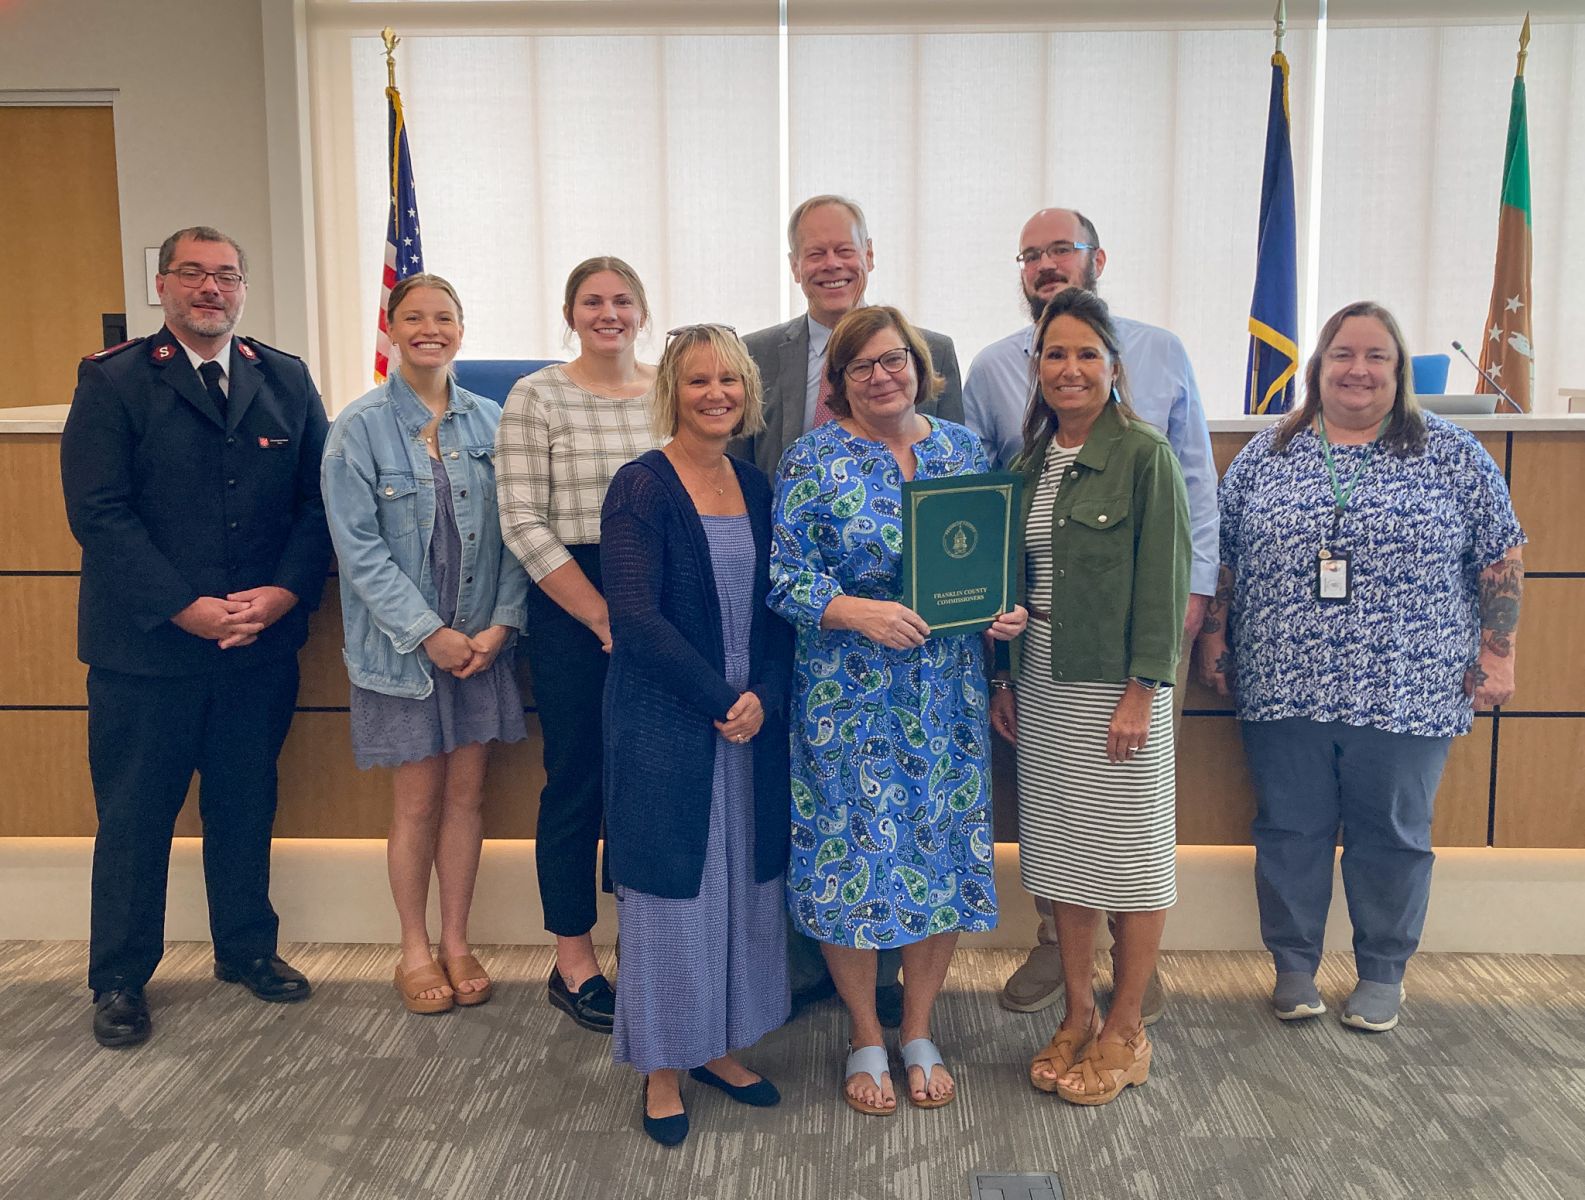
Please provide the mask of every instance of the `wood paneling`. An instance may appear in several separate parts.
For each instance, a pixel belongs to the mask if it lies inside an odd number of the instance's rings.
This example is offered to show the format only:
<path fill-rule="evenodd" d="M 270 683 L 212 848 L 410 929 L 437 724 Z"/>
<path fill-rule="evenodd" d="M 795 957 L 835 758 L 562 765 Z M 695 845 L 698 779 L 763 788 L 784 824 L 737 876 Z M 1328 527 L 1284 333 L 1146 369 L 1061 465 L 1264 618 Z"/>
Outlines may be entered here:
<path fill-rule="evenodd" d="M 72 393 L 79 359 L 103 347 L 101 315 L 125 309 L 113 116 L 110 106 L 0 107 L 0 229 L 6 230 L 6 266 L 12 279 L 32 281 L 30 286 L 13 286 L 0 291 L 0 329 L 5 331 L 7 386 L 15 404 L 67 403 Z"/>
<path fill-rule="evenodd" d="M 299 656 L 301 679 L 297 703 L 300 708 L 344 707 L 348 706 L 350 689 L 346 668 L 342 658 L 344 643 L 339 591 L 336 578 L 327 579 L 320 607 L 310 617 L 309 639 Z"/>
<path fill-rule="evenodd" d="M 0 706 L 81 706 L 86 704 L 86 667 L 76 659 L 76 615 L 78 580 L 76 576 L 0 576 L 0 612 L 10 633 L 6 662 L 0 673 Z"/>
<path fill-rule="evenodd" d="M 60 476 L 58 435 L 0 434 L 0 559 L 0 571 L 79 571 L 82 554 L 67 524 Z"/>
<path fill-rule="evenodd" d="M 1482 432 L 1475 435 L 1477 440 L 1492 458 L 1500 470 L 1506 470 L 1508 433 L 1502 432 Z"/>
<path fill-rule="evenodd" d="M 4 783 L 0 787 L 0 837 L 63 836 L 92 836 L 97 825 L 91 782 L 87 764 L 87 715 L 85 711 L 0 711 L 0 749 L 5 761 Z"/>
<path fill-rule="evenodd" d="M 1513 433 L 1513 460 L 1510 484 L 1515 509 L 1530 539 L 1523 553 L 1527 571 L 1585 572 L 1585 433 L 1561 432 L 1529 433 Z"/>
<path fill-rule="evenodd" d="M 1585 779 L 1585 718 L 1505 718 L 1501 719 L 1498 752 L 1498 800 L 1493 843 L 1499 847 L 1579 848 L 1585 845 L 1585 797 L 1580 780 Z"/>
<path fill-rule="evenodd" d="M 1176 776 L 1177 792 L 1177 839 L 1181 845 L 1241 845 L 1250 843 L 1250 826 L 1255 810 L 1255 796 L 1247 768 L 1237 719 L 1220 716 L 1184 716 L 1177 748 Z"/>
<path fill-rule="evenodd" d="M 1490 798 L 1493 722 L 1490 717 L 1477 717 L 1470 734 L 1454 739 L 1441 783 L 1436 796 L 1432 835 L 1432 845 L 1438 847 L 1486 846 L 1487 840 Z M 1504 720 L 1502 728 L 1505 737 L 1510 724 Z"/>
<path fill-rule="evenodd" d="M 1510 714 L 1526 711 L 1585 713 L 1585 578 L 1530 578 L 1525 581 L 1519 634 L 1516 645 L 1516 690 L 1511 702 L 1503 707 L 1505 723 Z"/>

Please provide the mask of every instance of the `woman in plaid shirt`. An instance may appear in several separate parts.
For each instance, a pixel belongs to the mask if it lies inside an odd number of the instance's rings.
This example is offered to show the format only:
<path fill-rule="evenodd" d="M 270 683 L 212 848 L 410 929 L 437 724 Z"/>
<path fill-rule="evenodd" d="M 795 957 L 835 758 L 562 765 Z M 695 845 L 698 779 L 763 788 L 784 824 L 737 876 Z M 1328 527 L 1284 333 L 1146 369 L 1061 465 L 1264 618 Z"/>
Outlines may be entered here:
<path fill-rule="evenodd" d="M 590 933 L 596 919 L 595 865 L 602 813 L 600 709 L 611 639 L 606 602 L 601 591 L 599 544 L 601 509 L 611 477 L 622 465 L 659 444 L 650 427 L 650 399 L 657 368 L 636 361 L 635 341 L 650 315 L 642 283 L 631 266 L 617 258 L 601 255 L 578 264 L 566 282 L 563 315 L 580 348 L 577 357 L 519 380 L 506 400 L 498 433 L 496 471 L 503 537 L 532 578 L 524 637 L 543 737 L 545 778 L 538 817 L 536 863 L 546 929 L 557 936 L 557 959 L 548 981 L 548 1000 L 584 1028 L 611 1033 L 616 997 L 595 956 Z"/>

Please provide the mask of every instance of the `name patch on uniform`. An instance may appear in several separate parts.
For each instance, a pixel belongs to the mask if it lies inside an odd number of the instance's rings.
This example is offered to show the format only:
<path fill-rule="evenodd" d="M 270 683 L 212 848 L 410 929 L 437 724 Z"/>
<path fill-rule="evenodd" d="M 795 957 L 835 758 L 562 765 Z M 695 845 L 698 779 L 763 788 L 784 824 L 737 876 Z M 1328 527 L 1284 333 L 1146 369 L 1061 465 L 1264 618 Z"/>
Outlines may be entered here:
<path fill-rule="evenodd" d="M 273 438 L 261 436 L 256 440 L 260 449 L 269 449 L 283 447 L 289 445 L 290 439 L 282 437 L 278 438 Z"/>

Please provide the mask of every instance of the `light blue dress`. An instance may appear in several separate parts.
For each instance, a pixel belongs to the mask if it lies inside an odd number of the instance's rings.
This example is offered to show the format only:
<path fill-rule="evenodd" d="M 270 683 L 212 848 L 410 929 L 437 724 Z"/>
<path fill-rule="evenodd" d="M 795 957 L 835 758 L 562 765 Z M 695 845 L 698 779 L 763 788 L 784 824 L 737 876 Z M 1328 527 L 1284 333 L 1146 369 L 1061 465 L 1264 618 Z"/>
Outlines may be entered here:
<path fill-rule="evenodd" d="M 893 651 L 856 632 L 818 628 L 824 609 L 837 595 L 901 600 L 901 472 L 886 446 L 848 433 L 832 421 L 797 440 L 782 457 L 773 520 L 770 606 L 796 626 L 797 636 L 792 700 L 792 846 L 787 885 L 788 906 L 798 930 L 822 942 L 862 948 L 894 948 L 946 931 L 984 931 L 997 924 L 989 806 L 987 695 L 980 634 L 932 636 L 919 649 Z M 931 432 L 914 445 L 917 480 L 987 471 L 981 439 L 961 425 L 931 418 Z"/>

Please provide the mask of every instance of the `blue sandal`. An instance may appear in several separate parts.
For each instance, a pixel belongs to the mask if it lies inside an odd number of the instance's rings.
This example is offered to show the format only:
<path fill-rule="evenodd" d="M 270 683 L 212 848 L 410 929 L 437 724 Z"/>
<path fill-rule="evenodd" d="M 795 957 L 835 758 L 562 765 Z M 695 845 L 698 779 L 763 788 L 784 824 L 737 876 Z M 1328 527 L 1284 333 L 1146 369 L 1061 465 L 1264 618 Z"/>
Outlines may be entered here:
<path fill-rule="evenodd" d="M 849 1107 L 864 1115 L 892 1115 L 896 1110 L 895 1097 L 892 1106 L 873 1105 L 855 1098 L 846 1088 L 847 1081 L 860 1074 L 868 1074 L 874 1081 L 877 1089 L 882 1089 L 890 1071 L 889 1060 L 884 1046 L 868 1046 L 855 1049 L 850 1045 L 845 1067 L 842 1095 Z"/>
<path fill-rule="evenodd" d="M 905 1070 L 918 1067 L 922 1071 L 926 1095 L 924 1099 L 916 1099 L 910 1082 L 908 1089 L 910 1102 L 917 1108 L 930 1109 L 942 1107 L 952 1102 L 956 1095 L 955 1091 L 939 1098 L 931 1098 L 928 1094 L 931 1070 L 935 1067 L 945 1065 L 935 1044 L 928 1038 L 917 1038 L 902 1046 L 902 1054 Z"/>

